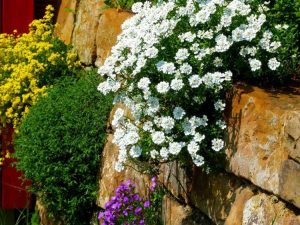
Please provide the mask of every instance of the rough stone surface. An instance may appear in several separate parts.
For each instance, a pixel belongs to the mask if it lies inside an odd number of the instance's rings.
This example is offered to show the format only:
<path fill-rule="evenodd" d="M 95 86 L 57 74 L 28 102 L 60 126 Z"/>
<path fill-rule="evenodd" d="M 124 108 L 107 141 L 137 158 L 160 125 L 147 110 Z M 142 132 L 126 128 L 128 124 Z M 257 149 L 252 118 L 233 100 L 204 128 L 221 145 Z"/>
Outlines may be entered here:
<path fill-rule="evenodd" d="M 163 199 L 162 208 L 162 216 L 164 225 L 213 225 L 212 221 L 210 220 L 204 215 L 200 212 L 194 209 L 187 205 L 182 205 L 172 198 L 167 196 L 166 195 Z"/>
<path fill-rule="evenodd" d="M 289 156 L 300 163 L 300 112 L 295 113 L 290 115 L 288 119 L 287 124 L 285 128 L 285 147 L 288 152 L 289 152 Z"/>
<path fill-rule="evenodd" d="M 282 165 L 279 177 L 280 177 L 279 184 L 280 190 L 279 188 L 279 193 L 281 197 L 298 206 L 299 208 L 300 198 L 300 164 L 292 160 L 287 160 L 282 163 Z"/>
<path fill-rule="evenodd" d="M 300 95 L 277 94 L 254 87 L 239 87 L 235 89 L 236 93 L 234 94 L 229 122 L 230 129 L 229 132 L 229 144 L 227 153 L 228 159 L 228 170 L 251 181 L 252 183 L 289 201 L 291 200 L 298 207 L 300 207 L 300 199 L 295 194 L 293 189 L 288 189 L 290 180 L 284 176 L 284 166 L 289 157 L 295 158 L 299 157 L 299 151 L 295 150 L 299 147 L 299 132 L 300 124 L 299 119 L 300 115 Z M 300 174 L 296 172 L 294 174 L 295 184 L 299 184 L 300 180 Z M 284 193 L 281 192 L 285 189 Z"/>
<path fill-rule="evenodd" d="M 261 225 L 300 225 L 299 217 L 295 216 L 290 210 L 286 208 L 285 204 L 281 202 L 275 197 L 268 196 L 265 194 L 259 194 L 254 196 L 246 202 L 245 207 L 243 211 L 243 225 L 254 225 L 252 224 Z"/>
<path fill-rule="evenodd" d="M 79 0 L 62 0 L 58 11 L 57 20 L 58 26 L 56 29 L 56 33 L 60 39 L 61 38 L 65 43 L 69 44 L 71 43 L 72 35 L 75 23 L 76 10 Z"/>
<path fill-rule="evenodd" d="M 252 189 L 248 187 L 239 187 L 235 192 L 235 199 L 232 205 L 231 204 L 231 209 L 228 216 L 225 221 L 225 225 L 240 225 L 243 218 L 243 210 L 247 201 L 251 198 L 254 194 Z"/>
<path fill-rule="evenodd" d="M 241 205 L 240 200 L 237 199 L 237 194 L 241 192 L 243 188 L 242 182 L 234 177 L 229 175 L 225 173 L 216 175 L 210 174 L 209 175 L 203 172 L 198 168 L 194 168 L 193 178 L 193 182 L 191 190 L 191 200 L 193 205 L 195 206 L 207 215 L 217 224 L 224 224 L 231 211 L 233 203 L 236 202 Z M 238 214 L 237 217 L 241 217 Z"/>
<path fill-rule="evenodd" d="M 261 211 L 261 217 L 271 217 L 268 215 L 274 215 L 281 210 L 285 210 L 281 217 L 277 221 L 276 225 L 294 224 L 296 225 L 297 217 L 296 218 L 297 213 L 291 211 L 285 207 L 285 204 L 276 197 L 271 195 L 260 194 L 254 185 L 248 184 L 231 174 L 223 173 L 214 175 L 203 173 L 200 169 L 195 167 L 192 174 L 188 174 L 186 169 L 179 166 L 178 163 L 173 162 L 161 166 L 159 179 L 175 198 L 184 202 L 184 204 L 191 205 L 195 207 L 208 216 L 215 224 L 236 225 L 242 225 L 249 213 L 245 208 L 248 201 L 254 197 L 254 199 L 263 199 L 264 204 L 260 205 L 257 205 L 256 209 Z M 183 211 L 186 207 L 177 205 L 171 201 L 169 209 L 170 208 L 174 207 L 174 211 L 179 210 Z M 295 175 L 288 171 L 293 165 L 288 164 L 285 169 L 286 173 L 291 173 L 291 177 Z M 288 189 L 293 189 L 297 196 L 298 189 L 296 185 Z M 276 200 L 275 208 L 268 207 L 274 204 L 274 198 Z M 180 216 L 177 218 L 182 218 L 182 215 L 187 215 L 176 212 Z M 284 175 L 287 179 L 288 174 Z M 295 168 L 291 169 L 296 172 Z M 289 181 L 285 183 L 293 183 Z M 168 213 L 172 214 L 172 210 Z M 268 223 L 260 223 L 263 225 Z M 267 222 L 271 220 L 268 218 Z M 193 178 L 191 183 L 191 177 Z"/>
<path fill-rule="evenodd" d="M 161 165 L 160 169 L 159 180 L 172 194 L 174 196 L 181 201 L 187 203 L 189 203 L 190 195 L 190 190 L 192 181 L 192 177 L 188 175 L 187 170 L 181 166 L 178 162 L 174 161 L 176 162 L 165 163 Z"/>
<path fill-rule="evenodd" d="M 75 27 L 73 33 L 72 39 L 72 43 L 75 47 L 78 53 L 81 62 L 87 65 L 92 65 L 96 58 L 96 34 L 98 26 L 98 22 L 100 17 L 101 11 L 104 5 L 104 0 L 85 0 L 80 2 L 76 14 L 76 20 Z"/>
<path fill-rule="evenodd" d="M 143 196 L 148 196 L 148 188 L 150 184 L 150 180 L 149 177 L 140 173 L 135 165 L 128 163 L 125 170 L 121 172 L 117 172 L 114 168 L 117 160 L 119 151 L 116 145 L 112 144 L 112 138 L 113 138 L 112 134 L 109 134 L 107 141 L 102 154 L 102 162 L 99 181 L 99 191 L 97 205 L 103 208 L 105 204 L 115 193 L 115 189 L 123 182 L 127 180 L 131 180 L 136 186 L 136 191 Z"/>
<path fill-rule="evenodd" d="M 114 46 L 117 40 L 117 36 L 121 31 L 121 26 L 124 21 L 132 16 L 132 14 L 131 13 L 119 11 L 115 9 L 108 9 L 103 11 L 99 20 L 99 23 L 96 35 L 97 57 L 96 61 L 96 65 L 98 66 L 102 65 L 107 57 L 110 53 L 112 46 Z"/>

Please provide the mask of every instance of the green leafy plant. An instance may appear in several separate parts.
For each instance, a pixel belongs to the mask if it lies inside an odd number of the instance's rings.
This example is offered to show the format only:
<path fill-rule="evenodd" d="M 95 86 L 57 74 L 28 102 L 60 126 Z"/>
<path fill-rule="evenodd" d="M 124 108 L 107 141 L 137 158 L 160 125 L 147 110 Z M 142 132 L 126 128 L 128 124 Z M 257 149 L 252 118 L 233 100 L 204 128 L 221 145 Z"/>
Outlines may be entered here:
<path fill-rule="evenodd" d="M 97 182 L 96 180 L 101 152 L 106 138 L 106 123 L 108 114 L 111 108 L 111 96 L 104 97 L 103 95 L 95 91 L 95 85 L 100 78 L 94 72 L 90 72 L 86 75 L 82 75 L 79 80 L 72 78 L 66 78 L 62 80 L 49 90 L 46 96 L 40 98 L 38 102 L 31 108 L 30 112 L 20 127 L 20 131 L 15 140 L 16 157 L 18 158 L 17 168 L 24 172 L 26 178 L 32 181 L 31 191 L 39 196 L 40 200 L 46 207 L 50 217 L 63 221 L 65 225 L 81 225 L 88 224 L 92 215 L 93 210 L 97 193 Z"/>
<path fill-rule="evenodd" d="M 29 225 L 40 225 L 40 221 L 38 211 L 36 211 L 32 214 L 31 219 L 31 224 Z"/>

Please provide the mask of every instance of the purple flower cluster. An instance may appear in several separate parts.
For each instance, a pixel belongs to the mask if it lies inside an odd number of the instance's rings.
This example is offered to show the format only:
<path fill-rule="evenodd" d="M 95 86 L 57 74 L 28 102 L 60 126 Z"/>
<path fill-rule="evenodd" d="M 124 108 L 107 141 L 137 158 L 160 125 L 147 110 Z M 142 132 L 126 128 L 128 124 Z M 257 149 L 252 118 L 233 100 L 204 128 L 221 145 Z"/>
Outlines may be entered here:
<path fill-rule="evenodd" d="M 98 219 L 101 221 L 101 225 L 115 225 L 119 224 L 130 225 L 144 225 L 145 221 L 144 214 L 143 215 L 144 210 L 150 207 L 151 203 L 149 200 L 144 201 L 138 194 L 134 192 L 136 186 L 129 180 L 120 185 L 116 190 L 116 194 L 105 204 L 105 211 L 99 213 Z M 150 191 L 153 192 L 157 185 L 155 176 L 151 181 Z"/>

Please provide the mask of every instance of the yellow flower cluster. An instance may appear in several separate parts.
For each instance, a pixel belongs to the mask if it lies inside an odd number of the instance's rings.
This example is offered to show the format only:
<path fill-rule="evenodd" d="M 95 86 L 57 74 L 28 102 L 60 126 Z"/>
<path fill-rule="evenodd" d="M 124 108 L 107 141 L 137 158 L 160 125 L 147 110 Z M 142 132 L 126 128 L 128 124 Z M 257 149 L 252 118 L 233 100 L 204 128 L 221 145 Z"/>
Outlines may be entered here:
<path fill-rule="evenodd" d="M 64 45 L 54 34 L 55 25 L 52 24 L 53 10 L 53 6 L 47 6 L 45 15 L 42 19 L 33 21 L 30 25 L 30 30 L 28 34 L 17 35 L 16 31 L 13 35 L 4 34 L 0 34 L 0 114 L 1 122 L 0 127 L 6 124 L 11 124 L 16 128 L 20 122 L 23 116 L 27 114 L 31 105 L 37 100 L 38 96 L 45 93 L 50 78 L 44 78 L 51 76 L 50 72 L 56 73 L 61 68 L 65 68 L 65 73 L 79 67 L 80 63 L 77 59 L 77 55 L 73 52 L 69 50 L 68 46 Z"/>
<path fill-rule="evenodd" d="M 43 18 L 39 20 L 34 20 L 29 27 L 29 33 L 18 35 L 16 30 L 13 34 L 0 34 L 0 130 L 8 124 L 12 124 L 15 129 L 19 125 L 23 117 L 29 112 L 29 108 L 36 102 L 39 96 L 46 94 L 46 88 L 52 85 L 55 78 L 62 76 L 71 74 L 81 66 L 75 53 L 66 45 L 54 35 L 54 30 L 56 25 L 52 25 L 53 13 L 53 7 L 49 5 Z M 0 154 L 0 166 L 6 156 Z"/>

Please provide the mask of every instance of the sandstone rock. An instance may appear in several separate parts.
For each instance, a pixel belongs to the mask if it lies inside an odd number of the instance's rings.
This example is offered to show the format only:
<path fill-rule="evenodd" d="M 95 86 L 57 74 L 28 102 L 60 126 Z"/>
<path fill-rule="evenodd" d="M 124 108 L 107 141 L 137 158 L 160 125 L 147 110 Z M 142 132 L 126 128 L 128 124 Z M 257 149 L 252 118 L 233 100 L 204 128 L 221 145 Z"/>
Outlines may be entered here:
<path fill-rule="evenodd" d="M 238 87 L 232 101 L 231 108 L 231 113 L 229 121 L 229 144 L 227 152 L 228 160 L 228 170 L 239 176 L 243 177 L 249 180 L 254 184 L 287 200 L 292 200 L 297 207 L 300 207 L 300 199 L 295 196 L 295 190 L 289 188 L 288 180 L 281 176 L 285 174 L 283 171 L 285 162 L 291 157 L 296 158 L 299 151 L 296 150 L 299 137 L 299 127 L 300 95 L 275 94 L 255 87 Z M 294 173 L 295 184 L 300 183 L 300 173 Z M 283 188 L 287 191 L 282 193 Z"/>
<path fill-rule="evenodd" d="M 174 196 L 178 199 L 182 201 L 182 202 L 189 203 L 190 195 L 190 191 L 192 180 L 192 176 L 189 176 L 186 169 L 183 168 L 179 163 L 175 161 L 176 162 L 165 163 L 161 165 L 160 169 L 159 180 L 172 194 Z"/>
<path fill-rule="evenodd" d="M 166 196 L 163 199 L 162 207 L 163 213 L 162 211 L 163 224 L 166 225 L 212 225 L 213 223 L 205 216 L 201 213 L 196 210 L 192 209 L 191 207 L 186 205 L 186 206 L 182 205 L 175 200 L 170 197 Z"/>
<path fill-rule="evenodd" d="M 124 21 L 132 16 L 133 14 L 126 12 L 119 11 L 115 9 L 106 9 L 108 10 L 104 10 L 99 20 L 99 23 L 96 35 L 97 56 L 96 65 L 98 66 L 102 65 L 107 57 L 110 53 L 112 46 L 114 46 L 117 40 L 117 36 L 121 31 L 121 26 Z"/>
<path fill-rule="evenodd" d="M 107 141 L 102 154 L 102 162 L 99 180 L 99 192 L 97 202 L 98 206 L 103 208 L 105 204 L 115 193 L 115 189 L 123 182 L 127 180 L 131 180 L 136 186 L 136 191 L 142 195 L 140 196 L 148 196 L 148 188 L 150 184 L 150 178 L 147 176 L 140 173 L 135 165 L 129 163 L 124 171 L 118 173 L 114 168 L 117 161 L 119 149 L 112 143 L 112 138 L 113 138 L 112 134 L 109 134 Z"/>
<path fill-rule="evenodd" d="M 237 212 L 236 207 L 240 207 L 243 203 L 242 199 L 247 199 L 242 195 L 237 195 L 242 192 L 244 188 L 241 181 L 237 179 L 233 176 L 225 173 L 216 175 L 203 173 L 199 168 L 195 168 L 193 175 L 193 182 L 191 190 L 191 200 L 192 204 L 206 214 L 214 223 L 219 224 L 224 224 L 230 213 L 236 215 L 236 219 L 242 217 L 233 212 L 231 213 L 232 208 L 234 203 L 239 204 L 233 209 Z M 227 224 L 232 224 L 228 222 Z"/>
<path fill-rule="evenodd" d="M 285 146 L 286 150 L 289 152 L 289 156 L 295 160 L 299 162 L 300 162 L 300 112 L 299 112 L 292 114 L 288 119 L 287 124 L 285 128 L 285 141 L 286 139 Z"/>
<path fill-rule="evenodd" d="M 243 217 L 243 210 L 247 201 L 251 198 L 254 194 L 251 188 L 247 187 L 239 187 L 235 192 L 235 200 L 231 206 L 231 209 L 227 218 L 226 217 L 225 225 L 240 225 L 242 221 Z"/>
<path fill-rule="evenodd" d="M 287 200 L 295 205 L 299 206 L 300 200 L 300 164 L 292 160 L 287 160 L 282 163 L 282 165 L 279 177 L 280 178 L 279 183 L 279 193 L 281 197 Z"/>
<path fill-rule="evenodd" d="M 76 10 L 79 0 L 62 0 L 60 4 L 60 7 L 58 12 L 57 19 L 58 26 L 56 29 L 56 33 L 60 39 L 62 39 L 65 43 L 70 44 L 71 42 L 75 19 Z"/>
<path fill-rule="evenodd" d="M 244 224 L 249 213 L 245 208 L 250 199 L 261 199 L 264 204 L 256 205 L 255 209 L 260 211 L 262 217 L 268 217 L 267 222 L 269 222 L 272 215 L 277 215 L 280 211 L 284 212 L 277 221 L 276 225 L 294 224 L 298 224 L 296 214 L 285 207 L 285 204 L 276 197 L 271 195 L 261 194 L 257 191 L 255 186 L 245 183 L 233 175 L 225 173 L 215 174 L 206 174 L 200 169 L 195 167 L 192 174 L 188 174 L 186 169 L 180 167 L 177 163 L 173 162 L 161 166 L 160 170 L 161 172 L 159 176 L 160 180 L 168 190 L 173 194 L 175 198 L 179 199 L 195 207 L 208 216 L 215 224 L 236 225 L 240 225 Z M 170 204 L 165 206 L 169 210 L 166 215 L 170 217 L 166 221 L 171 220 L 174 224 L 179 223 L 180 225 L 181 218 L 190 214 L 186 211 L 187 207 L 181 205 L 173 199 L 169 200 L 164 200 L 165 204 Z M 171 216 L 174 210 L 178 216 L 178 221 L 172 220 Z M 291 165 L 287 165 L 285 171 L 289 173 Z M 297 194 L 296 184 L 291 188 Z M 288 180 L 288 175 L 283 176 Z M 284 183 L 292 183 L 290 180 Z M 255 225 L 249 222 L 247 225 Z M 176 184 L 176 180 L 181 181 Z M 268 224 L 263 222 L 261 225 Z M 192 179 L 192 183 L 188 182 Z M 291 177 L 294 175 L 291 173 Z M 276 202 L 274 204 L 274 198 Z M 274 207 L 268 207 L 275 205 Z M 169 209 L 174 207 L 174 209 Z M 295 169 L 293 169 L 297 173 Z"/>
<path fill-rule="evenodd" d="M 259 194 L 254 196 L 246 202 L 245 207 L 243 211 L 243 225 L 254 225 L 252 224 L 261 225 L 300 225 L 298 218 L 288 209 L 286 208 L 285 204 L 281 202 L 275 197 L 268 196 L 265 194 Z"/>
<path fill-rule="evenodd" d="M 96 34 L 98 26 L 98 22 L 100 17 L 101 11 L 104 5 L 104 0 L 85 0 L 79 2 L 78 8 L 76 14 L 76 21 L 73 33 L 72 39 L 72 43 L 75 47 L 78 53 L 81 62 L 87 65 L 92 65 L 96 58 Z"/>

